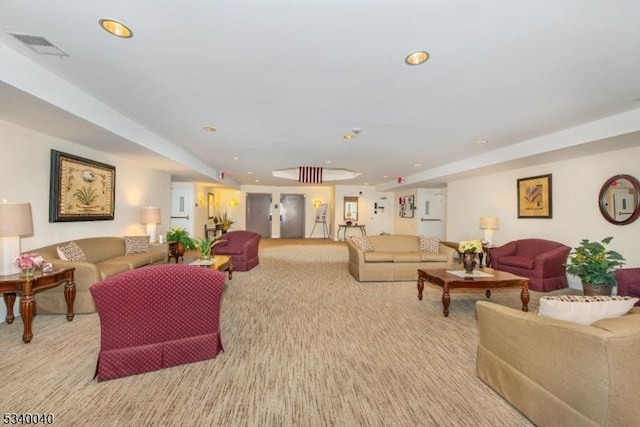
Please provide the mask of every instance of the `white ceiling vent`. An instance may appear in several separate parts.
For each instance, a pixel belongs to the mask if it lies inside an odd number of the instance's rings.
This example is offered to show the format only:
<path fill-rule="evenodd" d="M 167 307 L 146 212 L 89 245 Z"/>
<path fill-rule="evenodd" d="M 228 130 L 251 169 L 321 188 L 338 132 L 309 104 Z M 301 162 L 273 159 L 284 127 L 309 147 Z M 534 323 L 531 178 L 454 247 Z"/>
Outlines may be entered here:
<path fill-rule="evenodd" d="M 41 36 L 26 34 L 7 32 L 10 36 L 11 35 L 26 45 L 37 53 L 47 55 L 53 55 L 61 57 L 66 57 L 70 56 L 50 42 L 45 38 Z"/>

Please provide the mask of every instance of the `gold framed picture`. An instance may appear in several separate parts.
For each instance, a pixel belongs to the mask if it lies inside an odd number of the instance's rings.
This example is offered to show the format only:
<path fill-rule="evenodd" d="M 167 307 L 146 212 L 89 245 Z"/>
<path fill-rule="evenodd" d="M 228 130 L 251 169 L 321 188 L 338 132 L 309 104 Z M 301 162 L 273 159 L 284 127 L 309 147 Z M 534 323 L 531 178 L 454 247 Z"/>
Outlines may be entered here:
<path fill-rule="evenodd" d="M 215 216 L 215 197 L 213 193 L 208 193 L 207 205 L 208 211 L 208 219 L 213 219 Z"/>
<path fill-rule="evenodd" d="M 518 205 L 518 218 L 552 218 L 552 175 L 549 174 L 532 177 L 517 179 Z"/>
<path fill-rule="evenodd" d="M 96 220 L 114 220 L 115 192 L 115 167 L 98 162 L 54 150 L 51 150 L 50 198 L 49 203 L 49 222 L 91 221 Z"/>

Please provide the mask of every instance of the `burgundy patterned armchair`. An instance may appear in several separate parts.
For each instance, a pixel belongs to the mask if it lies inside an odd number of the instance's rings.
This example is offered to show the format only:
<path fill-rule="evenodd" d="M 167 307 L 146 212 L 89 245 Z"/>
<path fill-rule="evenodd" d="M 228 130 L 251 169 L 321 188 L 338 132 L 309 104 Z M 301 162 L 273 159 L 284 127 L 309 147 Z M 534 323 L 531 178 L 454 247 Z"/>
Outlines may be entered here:
<path fill-rule="evenodd" d="M 173 366 L 214 358 L 223 349 L 219 322 L 221 301 L 225 280 L 224 274 L 214 269 L 185 265 L 165 264 L 140 268 L 119 274 L 90 287 L 100 319 L 101 329 L 101 344 L 96 372 L 96 378 L 100 381 L 157 370 Z"/>
<path fill-rule="evenodd" d="M 560 289 L 568 287 L 568 283 L 565 265 L 571 248 L 561 243 L 548 240 L 531 238 L 513 241 L 499 247 L 489 249 L 492 268 L 514 274 L 523 277 L 529 278 L 529 289 L 544 292 Z"/>
<path fill-rule="evenodd" d="M 252 231 L 242 230 L 237 230 L 228 232 L 222 236 L 221 241 L 212 248 L 212 254 L 230 255 L 233 259 L 233 271 L 247 271 L 253 268 L 259 264 L 258 249 L 261 235 Z"/>
<path fill-rule="evenodd" d="M 623 296 L 640 297 L 640 266 L 635 268 L 620 268 L 615 271 L 617 286 L 617 295 Z M 640 307 L 640 300 L 635 305 Z"/>

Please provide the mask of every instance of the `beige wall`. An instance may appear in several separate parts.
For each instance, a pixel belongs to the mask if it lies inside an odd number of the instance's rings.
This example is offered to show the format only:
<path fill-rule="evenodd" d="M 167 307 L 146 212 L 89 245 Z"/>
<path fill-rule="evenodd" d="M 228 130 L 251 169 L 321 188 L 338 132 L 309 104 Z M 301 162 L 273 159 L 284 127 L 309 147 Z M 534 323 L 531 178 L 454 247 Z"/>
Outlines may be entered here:
<path fill-rule="evenodd" d="M 34 234 L 21 239 L 21 251 L 26 251 L 46 245 L 75 238 L 102 236 L 141 235 L 146 233 L 146 227 L 140 223 L 140 207 L 151 205 L 161 207 L 162 223 L 157 226 L 158 233 L 165 233 L 169 226 L 170 193 L 170 175 L 140 165 L 125 158 L 110 156 L 85 147 L 52 137 L 0 120 L 0 144 L 2 156 L 0 163 L 0 199 L 31 202 Z M 51 149 L 102 162 L 116 167 L 116 178 L 115 217 L 113 221 L 93 221 L 48 223 L 50 172 L 50 153 Z M 4 304 L 0 304 L 0 320 L 5 318 Z"/>
<path fill-rule="evenodd" d="M 608 236 L 614 236 L 609 248 L 620 252 L 627 260 L 627 266 L 640 266 L 640 253 L 637 249 L 637 240 L 640 235 L 640 220 L 625 226 L 617 226 L 608 222 L 601 216 L 598 205 L 598 197 L 602 184 L 612 176 L 623 173 L 632 175 L 640 179 L 640 146 L 630 149 L 622 150 L 570 160 L 554 162 L 539 166 L 498 173 L 471 179 L 455 181 L 448 183 L 447 236 L 448 240 L 458 240 L 483 237 L 483 232 L 478 228 L 480 216 L 490 215 L 499 217 L 500 227 L 494 234 L 494 242 L 498 244 L 521 238 L 536 237 L 559 241 L 574 248 L 581 239 L 599 240 Z M 517 219 L 517 179 L 552 173 L 552 187 L 553 219 Z M 570 276 L 571 287 L 580 287 L 579 282 Z"/>

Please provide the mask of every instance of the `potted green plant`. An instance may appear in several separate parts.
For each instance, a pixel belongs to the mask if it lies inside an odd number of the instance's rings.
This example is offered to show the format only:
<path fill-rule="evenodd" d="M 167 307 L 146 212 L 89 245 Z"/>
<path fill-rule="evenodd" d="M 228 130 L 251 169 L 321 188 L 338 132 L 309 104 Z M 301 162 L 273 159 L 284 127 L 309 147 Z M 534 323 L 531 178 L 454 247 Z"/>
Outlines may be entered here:
<path fill-rule="evenodd" d="M 195 240 L 195 244 L 200 251 L 201 255 L 200 258 L 204 260 L 211 260 L 211 253 L 212 245 L 214 241 L 207 236 L 204 237 Z"/>
<path fill-rule="evenodd" d="M 181 258 L 186 250 L 195 250 L 196 246 L 194 241 L 189 235 L 185 228 L 179 227 L 172 227 L 167 233 L 167 242 L 169 246 L 172 256 L 176 257 L 176 262 L 179 256 Z"/>
<path fill-rule="evenodd" d="M 222 240 L 211 239 L 210 237 L 206 236 L 199 239 L 195 239 L 195 243 L 196 247 L 200 250 L 201 254 L 201 259 L 206 260 L 211 260 L 211 254 L 213 247 L 222 242 Z"/>
<path fill-rule="evenodd" d="M 569 274 L 579 277 L 582 280 L 584 295 L 611 295 L 613 286 L 616 286 L 615 273 L 615 268 L 624 265 L 625 260 L 621 254 L 615 251 L 606 249 L 604 246 L 610 243 L 613 237 L 606 237 L 600 242 L 592 242 L 587 239 L 583 239 L 578 247 L 573 249 L 569 256 L 569 263 L 565 264 L 566 269 Z"/>

